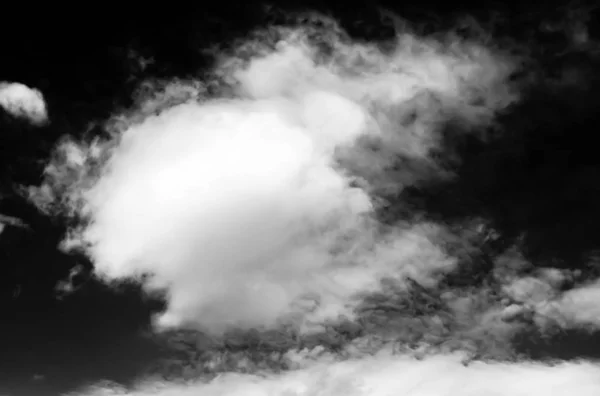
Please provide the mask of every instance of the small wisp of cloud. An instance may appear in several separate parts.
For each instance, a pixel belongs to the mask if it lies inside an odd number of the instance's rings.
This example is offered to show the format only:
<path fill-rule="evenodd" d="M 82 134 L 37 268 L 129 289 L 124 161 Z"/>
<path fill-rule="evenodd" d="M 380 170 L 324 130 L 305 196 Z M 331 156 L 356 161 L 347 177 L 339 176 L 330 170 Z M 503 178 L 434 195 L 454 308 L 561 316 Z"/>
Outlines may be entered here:
<path fill-rule="evenodd" d="M 14 117 L 26 120 L 36 126 L 45 125 L 48 121 L 47 107 L 42 94 L 39 90 L 32 88 L 20 83 L 8 82 L 0 82 L 0 106 L 7 112 Z"/>

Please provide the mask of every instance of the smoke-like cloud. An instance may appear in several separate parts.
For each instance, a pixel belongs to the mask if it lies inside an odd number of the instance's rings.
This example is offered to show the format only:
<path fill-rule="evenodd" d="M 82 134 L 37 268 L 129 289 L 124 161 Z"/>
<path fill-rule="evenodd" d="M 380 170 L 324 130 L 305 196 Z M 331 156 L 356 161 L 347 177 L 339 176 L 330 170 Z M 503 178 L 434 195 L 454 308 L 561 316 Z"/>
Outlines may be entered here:
<path fill-rule="evenodd" d="M 42 94 L 39 90 L 28 87 L 24 84 L 18 83 L 0 82 L 0 106 L 12 116 L 28 120 L 32 124 L 37 126 L 45 124 L 48 120 L 46 104 Z"/>
<path fill-rule="evenodd" d="M 354 43 L 330 21 L 331 30 L 306 26 L 268 31 L 268 42 L 250 41 L 217 62 L 214 81 L 218 94 L 206 95 L 205 85 L 176 82 L 155 95 L 146 95 L 135 112 L 115 118 L 111 140 L 90 143 L 67 141 L 57 150 L 57 160 L 47 168 L 47 184 L 37 191 L 37 201 L 43 206 L 43 196 L 69 203 L 72 211 L 87 220 L 87 224 L 71 234 L 67 246 L 85 247 L 95 262 L 97 273 L 109 280 L 150 274 L 147 290 L 167 290 L 168 309 L 156 322 L 164 327 L 195 326 L 218 334 L 231 327 L 270 327 L 288 319 L 307 328 L 343 316 L 352 317 L 360 295 L 378 290 L 381 278 L 394 279 L 401 284 L 408 276 L 427 286 L 434 286 L 439 274 L 453 270 L 456 261 L 439 246 L 444 231 L 436 224 L 399 224 L 391 230 L 380 227 L 373 218 L 378 198 L 370 194 L 384 184 L 398 189 L 442 173 L 431 153 L 441 148 L 441 125 L 451 119 L 473 128 L 488 126 L 495 114 L 517 99 L 507 80 L 515 66 L 511 57 L 473 42 L 453 40 L 443 42 L 401 33 L 391 51 L 373 45 Z M 429 165 L 412 173 L 406 168 L 400 181 L 391 177 L 398 158 Z M 167 101 L 169 91 L 177 93 L 175 101 Z"/>
<path fill-rule="evenodd" d="M 262 30 L 217 58 L 213 70 L 202 80 L 147 81 L 139 88 L 136 106 L 114 116 L 107 124 L 107 136 L 88 141 L 64 138 L 46 169 L 46 183 L 29 191 L 31 200 L 49 213 L 63 212 L 80 222 L 66 237 L 63 248 L 82 250 L 94 261 L 96 274 L 108 283 L 133 278 L 143 282 L 147 293 L 165 293 L 168 308 L 154 322 L 170 343 L 186 338 L 184 329 L 194 329 L 182 350 L 193 354 L 187 377 L 194 379 L 184 384 L 149 380 L 133 391 L 101 384 L 81 392 L 86 395 L 126 394 L 311 395 L 458 394 L 539 395 L 597 394 L 600 390 L 596 364 L 498 363 L 519 358 L 510 344 L 515 333 L 531 327 L 544 334 L 555 328 L 597 328 L 597 283 L 574 287 L 580 280 L 574 272 L 532 268 L 516 246 L 491 260 L 492 273 L 484 284 L 454 289 L 447 275 L 478 260 L 479 246 L 496 232 L 477 219 L 454 228 L 417 218 L 382 225 L 376 217 L 388 194 L 396 195 L 409 186 L 454 176 L 447 166 L 444 139 L 454 140 L 443 127 L 451 121 L 453 133 L 483 134 L 498 114 L 520 98 L 510 78 L 520 61 L 485 41 L 461 39 L 454 35 L 421 36 L 411 31 L 400 31 L 393 42 L 372 44 L 352 41 L 333 20 L 308 18 L 304 24 Z"/>
<path fill-rule="evenodd" d="M 564 396 L 574 394 L 585 396 L 597 394 L 600 389 L 597 366 L 587 362 L 546 365 L 536 363 L 502 364 L 475 363 L 468 366 L 462 365 L 460 355 L 436 356 L 419 361 L 406 357 L 399 357 L 384 353 L 377 356 L 341 361 L 319 360 L 300 369 L 275 375 L 225 374 L 209 382 L 190 382 L 178 384 L 167 384 L 158 382 L 141 384 L 137 389 L 129 391 L 111 384 L 97 385 L 77 394 L 89 396 L 126 395 L 144 396 L 149 395 L 217 395 L 222 396 L 245 395 L 261 396 L 274 395 L 304 396 L 321 395 L 334 396 L 341 395 L 364 396 L 403 395 L 419 396 L 432 395 L 450 395 L 473 396 L 484 394 L 502 396 L 541 395 Z"/>

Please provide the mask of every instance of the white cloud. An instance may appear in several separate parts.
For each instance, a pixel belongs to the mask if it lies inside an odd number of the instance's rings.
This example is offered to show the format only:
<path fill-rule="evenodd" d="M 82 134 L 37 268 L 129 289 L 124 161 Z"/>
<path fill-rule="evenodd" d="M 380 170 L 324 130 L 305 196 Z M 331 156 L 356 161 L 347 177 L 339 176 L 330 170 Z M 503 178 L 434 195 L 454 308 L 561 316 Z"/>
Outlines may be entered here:
<path fill-rule="evenodd" d="M 354 43 L 323 29 L 320 41 L 333 48 L 333 56 L 325 57 L 307 37 L 319 29 L 309 25 L 279 32 L 279 43 L 269 50 L 269 43 L 253 42 L 227 58 L 221 59 L 215 70 L 222 96 L 206 96 L 201 84 L 176 81 L 154 96 L 146 96 L 135 110 L 115 118 L 112 140 L 91 143 L 65 141 L 47 170 L 47 184 L 37 191 L 37 197 L 71 203 L 70 209 L 92 220 L 87 226 L 72 231 L 68 244 L 87 246 L 99 274 L 110 280 L 150 273 L 154 276 L 146 285 L 148 290 L 167 289 L 169 308 L 156 322 L 164 326 L 194 326 L 218 333 L 232 326 L 269 327 L 290 316 L 318 323 L 352 313 L 358 293 L 376 290 L 382 276 L 402 281 L 408 275 L 427 285 L 435 285 L 436 272 L 453 270 L 455 263 L 438 244 L 442 229 L 435 224 L 399 225 L 392 230 L 382 230 L 372 217 L 375 201 L 370 188 L 386 179 L 386 170 L 395 155 L 436 165 L 429 152 L 439 146 L 438 126 L 450 116 L 473 126 L 483 126 L 517 97 L 505 82 L 513 67 L 510 59 L 474 43 L 455 42 L 451 47 L 407 34 L 399 36 L 395 50 L 386 54 L 373 45 Z M 401 188 L 423 178 L 437 176 L 429 170 L 413 176 L 408 168 Z M 317 301 L 317 308 L 310 313 L 298 308 L 299 301 L 307 298 Z M 247 46 L 254 48 L 254 57 L 241 57 Z M 352 185 L 356 175 L 364 178 L 360 187 Z M 357 164 L 352 174 L 341 165 Z"/>
<path fill-rule="evenodd" d="M 550 320 L 552 324 L 559 325 L 565 328 L 587 328 L 595 330 L 600 328 L 600 308 L 598 308 L 598 303 L 600 296 L 600 292 L 599 281 L 578 287 L 564 293 L 558 298 L 536 306 L 536 310 L 540 314 L 542 323 Z"/>
<path fill-rule="evenodd" d="M 195 327 L 218 339 L 233 328 L 265 330 L 291 320 L 304 332 L 331 330 L 331 322 L 342 316 L 351 321 L 364 294 L 380 292 L 392 312 L 374 312 L 373 317 L 386 317 L 381 329 L 369 322 L 363 330 L 370 333 L 355 342 L 408 342 L 416 332 L 430 332 L 431 345 L 440 340 L 475 345 L 496 358 L 508 356 L 510 337 L 529 320 L 543 327 L 543 317 L 565 326 L 597 325 L 596 286 L 583 287 L 561 295 L 559 289 L 568 277 L 564 273 L 549 271 L 522 277 L 528 264 L 515 248 L 496 260 L 494 274 L 501 290 L 448 291 L 438 300 L 449 312 L 411 317 L 398 311 L 394 294 L 405 287 L 408 276 L 426 288 L 436 288 L 440 273 L 454 270 L 458 262 L 445 251 L 449 230 L 429 222 L 384 226 L 375 219 L 380 191 L 397 191 L 425 180 L 452 175 L 431 154 L 440 147 L 440 126 L 450 118 L 476 131 L 490 124 L 497 113 L 519 98 L 507 80 L 515 66 L 514 60 L 495 49 L 450 37 L 440 41 L 401 32 L 392 50 L 384 51 L 375 45 L 353 42 L 330 20 L 322 28 L 306 25 L 266 30 L 218 60 L 210 81 L 147 82 L 139 94 L 137 105 L 108 122 L 111 138 L 85 142 L 65 138 L 47 167 L 45 184 L 31 190 L 31 199 L 46 211 L 63 210 L 84 220 L 66 236 L 65 248 L 83 248 L 94 262 L 97 273 L 109 282 L 151 274 L 144 286 L 148 292 L 166 291 L 168 306 L 156 322 L 158 329 Z M 510 364 L 475 362 L 465 367 L 457 355 L 433 356 L 436 351 L 461 349 L 435 345 L 425 360 L 384 354 L 381 346 L 369 347 L 379 355 L 340 361 L 342 354 L 300 363 L 294 369 L 279 373 L 223 374 L 214 379 L 180 384 L 149 380 L 128 394 L 137 395 L 397 395 L 597 395 L 600 391 L 598 367 L 591 363 L 566 363 L 552 366 L 525 362 Z M 117 387 L 100 384 L 80 394 L 101 395 L 128 393 Z M 381 291 L 383 278 L 394 286 Z"/>
<path fill-rule="evenodd" d="M 582 396 L 597 395 L 600 390 L 599 366 L 591 363 L 564 363 L 552 366 L 534 363 L 507 364 L 475 363 L 464 367 L 459 355 L 437 356 L 418 361 L 407 357 L 383 355 L 338 362 L 317 361 L 302 369 L 290 371 L 277 375 L 224 374 L 209 382 L 190 382 L 183 384 L 156 382 L 147 382 L 132 391 L 109 385 L 98 385 L 77 394 L 88 396 L 100 396 L 120 394 L 135 396 L 172 396 L 201 395 L 235 396 L 239 395 L 250 396 L 378 396 L 399 395 L 422 396 L 479 396 L 483 395 L 498 396 L 565 396 L 575 394 Z"/>
<path fill-rule="evenodd" d="M 42 125 L 48 121 L 46 104 L 42 94 L 39 90 L 31 88 L 19 83 L 0 82 L 0 106 L 6 111 L 15 117 L 26 119 L 34 125 Z"/>

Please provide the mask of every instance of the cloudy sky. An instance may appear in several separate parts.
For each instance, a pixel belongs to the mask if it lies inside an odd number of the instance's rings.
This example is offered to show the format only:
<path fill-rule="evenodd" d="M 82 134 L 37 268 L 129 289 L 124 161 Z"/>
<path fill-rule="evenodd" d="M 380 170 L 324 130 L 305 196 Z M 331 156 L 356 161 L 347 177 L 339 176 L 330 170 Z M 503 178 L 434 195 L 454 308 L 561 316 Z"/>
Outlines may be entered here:
<path fill-rule="evenodd" d="M 115 16 L 109 33 L 104 10 L 88 25 L 72 22 L 88 43 L 82 49 L 56 27 L 62 20 L 41 21 L 33 37 L 7 45 L 7 63 L 0 68 L 0 253 L 2 296 L 0 395 L 36 395 L 362 395 L 597 395 L 600 391 L 598 353 L 600 281 L 596 224 L 599 167 L 593 143 L 596 108 L 596 63 L 600 54 L 594 26 L 596 7 L 573 4 L 511 9 L 496 4 L 487 10 L 356 5 L 351 11 L 333 7 L 252 5 L 233 11 L 226 6 L 194 10 L 166 22 L 156 14 Z"/>

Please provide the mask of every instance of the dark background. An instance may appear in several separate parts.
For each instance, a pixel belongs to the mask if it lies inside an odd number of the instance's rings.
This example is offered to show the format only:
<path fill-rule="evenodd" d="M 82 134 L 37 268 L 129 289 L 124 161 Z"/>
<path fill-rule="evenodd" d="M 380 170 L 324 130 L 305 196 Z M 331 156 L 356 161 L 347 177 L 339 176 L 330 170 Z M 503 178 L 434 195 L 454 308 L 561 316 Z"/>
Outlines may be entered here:
<path fill-rule="evenodd" d="M 103 119 L 116 109 L 128 105 L 132 91 L 142 78 L 196 75 L 210 62 L 200 48 L 243 36 L 250 28 L 282 18 L 274 6 L 265 14 L 265 5 L 251 2 L 220 1 L 211 6 L 175 4 L 125 8 L 98 1 L 60 7 L 25 5 L 2 6 L 0 80 L 19 82 L 42 91 L 47 102 L 52 123 L 39 129 L 0 112 L 0 213 L 22 219 L 28 228 L 7 226 L 0 236 L 0 391 L 16 395 L 63 393 L 86 381 L 107 378 L 126 383 L 147 363 L 161 354 L 159 348 L 139 334 L 148 326 L 151 312 L 160 308 L 161 302 L 144 300 L 134 285 L 116 292 L 88 278 L 93 266 L 82 256 L 66 255 L 55 248 L 67 226 L 62 219 L 45 217 L 15 193 L 15 186 L 39 183 L 45 159 L 60 136 L 82 134 L 90 121 Z M 342 2 L 338 5 L 319 2 L 288 2 L 277 6 L 284 10 L 321 10 L 339 18 L 353 36 L 373 40 L 391 35 L 391 29 L 382 25 L 378 6 L 388 8 L 430 30 L 449 25 L 466 12 L 486 20 L 499 15 L 498 35 L 531 42 L 532 74 L 523 102 L 501 117 L 502 137 L 490 142 L 466 141 L 450 143 L 463 156 L 456 181 L 405 191 L 401 197 L 391 197 L 386 217 L 401 216 L 392 202 L 402 199 L 437 220 L 450 221 L 473 216 L 487 217 L 503 236 L 486 254 L 498 254 L 525 232 L 524 246 L 527 257 L 536 265 L 579 268 L 590 278 L 599 272 L 586 258 L 600 247 L 598 225 L 600 221 L 600 163 L 595 142 L 599 115 L 597 93 L 599 55 L 593 50 L 573 50 L 564 31 L 552 34 L 541 31 L 542 21 L 559 22 L 569 18 L 569 10 L 588 10 L 590 34 L 595 37 L 597 15 L 592 3 L 461 2 L 461 6 L 420 1 L 418 5 L 398 2 Z M 535 356 L 571 357 L 597 353 L 590 346 L 596 335 L 569 334 L 531 353 Z M 85 269 L 73 282 L 84 286 L 69 298 L 57 299 L 53 287 L 79 264 Z M 155 59 L 145 71 L 137 70 L 129 51 Z M 558 84 L 568 71 L 574 71 L 584 83 Z M 475 269 L 482 279 L 490 269 L 483 265 Z"/>

